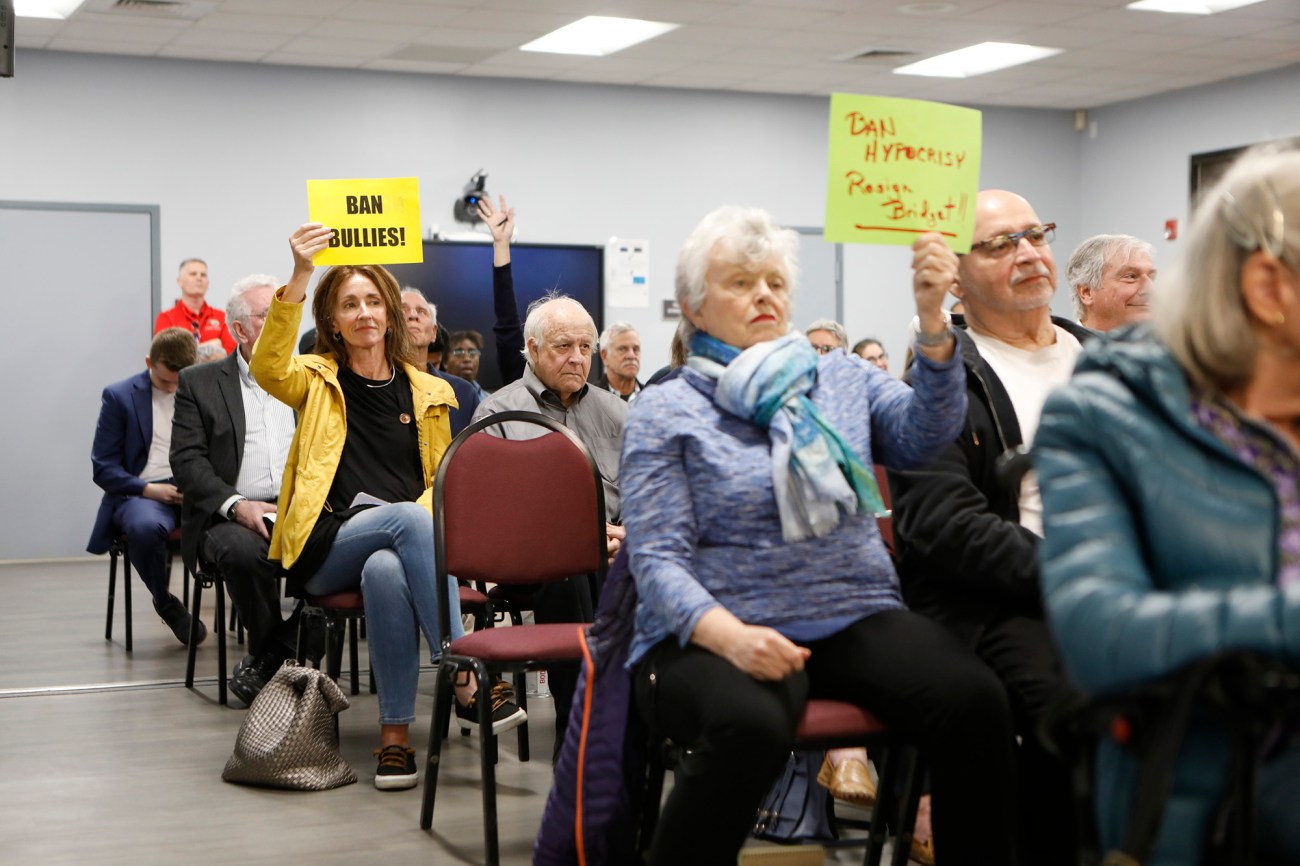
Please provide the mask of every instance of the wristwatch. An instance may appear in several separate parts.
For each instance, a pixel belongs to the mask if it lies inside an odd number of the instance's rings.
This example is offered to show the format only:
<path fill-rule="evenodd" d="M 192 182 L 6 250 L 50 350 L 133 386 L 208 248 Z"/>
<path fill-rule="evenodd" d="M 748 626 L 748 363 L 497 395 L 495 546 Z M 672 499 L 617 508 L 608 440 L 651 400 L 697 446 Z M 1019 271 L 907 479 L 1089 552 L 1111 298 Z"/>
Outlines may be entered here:
<path fill-rule="evenodd" d="M 954 336 L 951 324 L 946 324 L 943 330 L 936 334 L 928 334 L 923 331 L 918 331 L 916 337 L 917 344 L 924 347 L 935 347 L 946 345 L 950 337 Z"/>
<path fill-rule="evenodd" d="M 226 513 L 226 519 L 232 522 L 236 520 L 235 514 L 237 506 L 243 501 L 247 501 L 246 498 L 241 497 L 231 504 Z"/>

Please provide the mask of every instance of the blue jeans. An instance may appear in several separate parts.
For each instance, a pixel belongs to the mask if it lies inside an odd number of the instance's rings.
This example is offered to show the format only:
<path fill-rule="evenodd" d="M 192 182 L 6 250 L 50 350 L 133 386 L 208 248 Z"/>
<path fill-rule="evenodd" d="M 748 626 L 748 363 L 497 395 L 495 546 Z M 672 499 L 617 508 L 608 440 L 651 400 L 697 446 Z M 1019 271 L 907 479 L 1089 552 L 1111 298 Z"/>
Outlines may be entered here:
<path fill-rule="evenodd" d="M 377 506 L 356 514 L 342 525 L 322 566 L 304 585 L 311 595 L 324 595 L 356 588 L 359 582 L 364 598 L 371 663 L 377 684 L 381 725 L 406 725 L 413 722 L 419 671 L 419 629 L 423 629 L 435 662 L 441 653 L 438 600 L 432 520 L 427 510 L 414 502 Z M 449 577 L 451 641 L 464 635 L 455 578 Z"/>

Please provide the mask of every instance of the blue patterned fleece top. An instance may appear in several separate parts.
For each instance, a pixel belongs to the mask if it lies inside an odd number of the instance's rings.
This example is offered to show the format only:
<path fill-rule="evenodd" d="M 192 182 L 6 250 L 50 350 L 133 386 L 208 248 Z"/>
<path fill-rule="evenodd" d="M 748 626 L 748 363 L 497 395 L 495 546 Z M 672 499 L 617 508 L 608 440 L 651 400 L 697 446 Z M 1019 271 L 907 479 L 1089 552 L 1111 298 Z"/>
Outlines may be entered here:
<path fill-rule="evenodd" d="M 714 381 L 688 367 L 676 378 L 644 390 L 630 408 L 621 458 L 622 515 L 639 598 L 629 666 L 670 634 L 685 646 L 702 614 L 720 604 L 745 623 L 770 626 L 796 642 L 828 637 L 857 620 L 883 610 L 903 607 L 896 573 L 872 515 L 848 514 L 830 535 L 800 542 L 784 542 L 773 487 L 768 432 L 723 410 L 713 401 Z M 811 400 L 867 466 L 874 462 L 896 469 L 921 468 L 934 458 L 961 433 L 966 410 L 965 374 L 959 355 L 940 365 L 918 353 L 912 377 L 915 391 L 854 355 L 835 351 L 821 358 Z"/>

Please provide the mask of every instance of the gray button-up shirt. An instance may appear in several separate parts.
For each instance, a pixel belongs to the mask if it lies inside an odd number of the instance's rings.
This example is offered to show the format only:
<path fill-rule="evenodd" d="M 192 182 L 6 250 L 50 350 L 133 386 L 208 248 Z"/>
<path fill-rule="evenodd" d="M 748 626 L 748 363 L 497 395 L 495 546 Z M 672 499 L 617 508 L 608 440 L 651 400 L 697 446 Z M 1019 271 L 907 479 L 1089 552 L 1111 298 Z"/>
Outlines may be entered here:
<path fill-rule="evenodd" d="M 556 392 L 548 388 L 538 379 L 530 364 L 521 378 L 498 390 L 479 406 L 473 417 L 475 421 L 498 412 L 520 410 L 540 413 L 564 425 L 574 432 L 592 453 L 602 478 L 607 520 L 616 523 L 620 514 L 618 471 L 622 439 L 627 416 L 627 405 L 617 394 L 587 385 L 574 394 L 567 410 Z M 516 423 L 507 423 L 491 429 L 509 438 L 533 438 L 545 432 L 535 426 Z"/>

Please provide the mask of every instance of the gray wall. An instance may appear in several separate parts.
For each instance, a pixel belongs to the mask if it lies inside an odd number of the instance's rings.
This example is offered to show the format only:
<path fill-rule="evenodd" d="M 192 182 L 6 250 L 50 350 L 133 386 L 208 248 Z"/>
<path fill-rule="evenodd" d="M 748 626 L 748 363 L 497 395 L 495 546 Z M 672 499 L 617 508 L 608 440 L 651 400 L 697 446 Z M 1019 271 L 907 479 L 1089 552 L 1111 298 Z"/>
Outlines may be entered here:
<path fill-rule="evenodd" d="M 673 324 L 660 319 L 661 300 L 670 296 L 674 253 L 699 217 L 724 201 L 762 205 L 787 225 L 821 225 L 823 216 L 827 99 L 820 98 L 425 76 L 24 51 L 13 80 L 1 81 L 0 199 L 125 202 L 161 205 L 164 307 L 174 300 L 173 270 L 184 256 L 206 257 L 212 276 L 211 304 L 223 305 L 232 281 L 254 270 L 285 276 L 289 260 L 285 238 L 306 216 L 305 179 L 320 177 L 419 175 L 426 224 L 452 228 L 451 203 L 473 171 L 487 169 L 490 188 L 519 209 L 521 240 L 597 244 L 614 235 L 651 241 L 650 308 L 605 310 L 606 319 L 628 318 L 642 330 L 647 371 L 666 363 Z M 1129 230 L 1150 237 L 1156 215 L 1183 205 L 1189 128 L 1213 129 L 1220 116 L 1266 118 L 1296 131 L 1299 73 L 1288 73 L 1096 111 L 1097 139 L 1073 131 L 1073 111 L 986 110 L 982 185 L 1013 188 L 1029 197 L 1043 218 L 1059 222 L 1057 249 L 1062 262 L 1079 239 L 1103 230 Z M 911 307 L 907 249 L 846 247 L 844 318 L 851 337 L 879 335 L 899 365 Z M 68 450 L 67 471 L 82 480 L 80 496 L 98 498 L 89 478 L 84 431 L 68 432 L 52 444 Z M 79 279 L 73 292 L 94 293 L 93 262 L 77 262 Z M 103 383 L 129 375 L 137 366 L 103 364 L 94 373 Z M 78 551 L 86 527 L 69 527 L 68 553 Z M 1232 122 L 1238 142 L 1262 137 L 1242 122 Z M 1062 293 L 1056 309 L 1070 308 Z"/>

